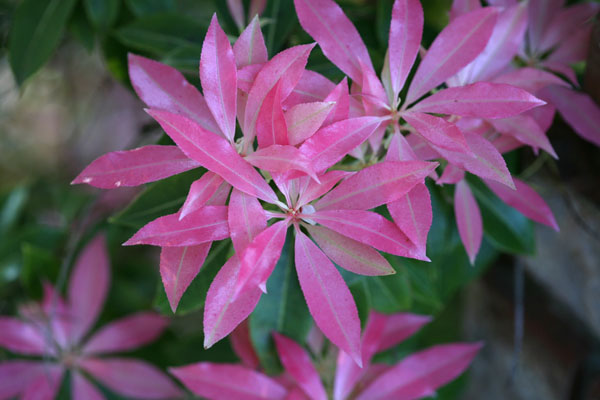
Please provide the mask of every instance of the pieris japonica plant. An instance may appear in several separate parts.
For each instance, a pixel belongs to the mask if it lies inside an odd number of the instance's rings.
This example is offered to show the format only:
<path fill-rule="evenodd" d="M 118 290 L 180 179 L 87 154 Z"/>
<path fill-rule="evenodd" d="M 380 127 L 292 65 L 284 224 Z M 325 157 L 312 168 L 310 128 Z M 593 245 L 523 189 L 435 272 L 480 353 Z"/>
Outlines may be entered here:
<path fill-rule="evenodd" d="M 580 92 L 569 65 L 583 57 L 579 40 L 589 36 L 588 20 L 599 7 L 587 3 L 550 14 L 540 2 L 490 1 L 485 7 L 477 1 L 455 0 L 448 24 L 426 49 L 422 44 L 424 17 L 420 0 L 397 0 L 393 3 L 387 51 L 381 72 L 375 70 L 368 50 L 356 28 L 334 0 L 294 0 L 295 10 L 302 28 L 317 42 L 288 48 L 269 58 L 258 15 L 265 6 L 253 1 L 252 19 L 233 44 L 214 15 L 200 53 L 199 72 L 202 93 L 174 68 L 142 56 L 129 54 L 129 75 L 134 89 L 173 144 L 148 146 L 105 154 L 92 163 L 72 181 L 106 189 L 141 185 L 192 170 L 198 174 L 178 212 L 160 217 L 144 226 L 124 244 L 161 246 L 160 271 L 167 299 L 174 313 L 185 291 L 210 258 L 213 242 L 231 242 L 234 248 L 207 290 L 204 306 L 204 347 L 209 348 L 235 330 L 255 309 L 278 262 L 288 237 L 300 288 L 316 326 L 340 351 L 334 398 L 345 398 L 352 392 L 360 398 L 415 398 L 428 395 L 465 369 L 479 346 L 442 347 L 414 355 L 392 368 L 366 368 L 379 345 L 386 318 L 373 313 L 363 334 L 356 302 L 337 266 L 358 275 L 382 276 L 396 273 L 387 255 L 429 262 L 427 246 L 433 215 L 429 181 L 442 185 L 455 185 L 453 202 L 459 235 L 472 264 L 476 259 L 483 237 L 482 216 L 465 173 L 479 177 L 502 200 L 531 219 L 558 229 L 551 210 L 537 193 L 524 182 L 511 176 L 502 154 L 525 145 L 557 157 L 546 134 L 557 108 L 583 138 L 600 144 L 600 111 L 590 98 Z M 325 391 L 304 350 L 291 340 L 274 334 L 283 365 L 295 383 L 288 385 L 238 367 L 207 364 L 172 369 L 174 374 L 195 393 L 213 398 L 228 398 L 210 386 L 210 380 L 231 373 L 260 386 L 240 389 L 239 397 L 282 398 L 297 392 L 296 398 L 324 398 Z M 315 45 L 346 76 L 336 84 L 306 66 Z M 435 371 L 419 378 L 417 387 L 397 387 L 400 375 L 410 381 L 414 369 Z M 244 23 L 242 2 L 229 2 L 238 26 Z"/>

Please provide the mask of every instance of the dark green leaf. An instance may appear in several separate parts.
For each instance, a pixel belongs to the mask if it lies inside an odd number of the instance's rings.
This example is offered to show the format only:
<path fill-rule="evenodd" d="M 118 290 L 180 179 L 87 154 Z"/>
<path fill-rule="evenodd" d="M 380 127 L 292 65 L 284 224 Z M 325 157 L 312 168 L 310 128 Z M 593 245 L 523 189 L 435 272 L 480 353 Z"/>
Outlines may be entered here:
<path fill-rule="evenodd" d="M 162 60 L 162 62 L 175 68 L 182 72 L 196 77 L 198 76 L 200 56 L 202 47 L 200 45 L 188 46 L 179 47 L 168 53 L 166 55 Z"/>
<path fill-rule="evenodd" d="M 349 288 L 356 304 L 359 316 L 361 323 L 361 327 L 364 328 L 366 324 L 369 314 L 371 307 L 372 309 L 370 294 L 368 286 L 365 280 L 360 280 L 349 286 Z"/>
<path fill-rule="evenodd" d="M 139 17 L 151 14 L 174 11 L 174 0 L 126 0 L 126 4 L 133 14 Z"/>
<path fill-rule="evenodd" d="M 92 51 L 94 47 L 94 40 L 95 42 L 94 32 L 86 17 L 85 12 L 82 5 L 78 5 L 73 13 L 73 15 L 69 23 L 69 31 L 88 51 Z"/>
<path fill-rule="evenodd" d="M 105 32 L 113 25 L 117 18 L 119 11 L 121 0 L 84 0 L 84 5 L 89 19 L 98 31 Z"/>
<path fill-rule="evenodd" d="M 394 257 L 388 255 L 388 259 L 396 270 L 396 274 L 384 276 L 364 277 L 369 289 L 372 306 L 375 310 L 384 313 L 393 313 L 401 311 L 405 311 L 410 308 L 412 300 L 412 296 L 410 284 L 407 273 L 403 265 L 398 265 Z"/>
<path fill-rule="evenodd" d="M 21 281 L 23 285 L 31 297 L 38 298 L 42 296 L 42 280 L 52 282 L 56 279 L 60 265 L 60 261 L 50 252 L 46 250 L 28 243 L 23 243 L 22 248 L 22 258 Z"/>
<path fill-rule="evenodd" d="M 27 200 L 28 199 L 29 191 L 26 186 L 18 186 L 6 195 L 1 204 L 0 215 L 0 233 L 6 233 L 13 227 L 16 221 L 20 216 Z"/>
<path fill-rule="evenodd" d="M 15 12 L 10 35 L 9 54 L 10 64 L 18 84 L 20 85 L 43 65 L 50 57 L 58 45 L 62 35 L 63 30 L 75 4 L 76 0 L 25 0 L 20 3 Z"/>
<path fill-rule="evenodd" d="M 278 52 L 286 41 L 290 33 L 299 25 L 295 11 L 293 0 L 269 0 L 260 21 L 267 21 L 263 31 L 267 48 L 271 57 Z"/>
<path fill-rule="evenodd" d="M 263 295 L 249 320 L 251 338 L 262 365 L 267 372 L 271 374 L 280 369 L 278 360 L 271 336 L 272 332 L 280 332 L 302 344 L 312 325 L 312 320 L 299 285 L 295 269 L 294 256 L 294 236 L 289 232 L 280 258 L 267 283 L 267 294 Z"/>

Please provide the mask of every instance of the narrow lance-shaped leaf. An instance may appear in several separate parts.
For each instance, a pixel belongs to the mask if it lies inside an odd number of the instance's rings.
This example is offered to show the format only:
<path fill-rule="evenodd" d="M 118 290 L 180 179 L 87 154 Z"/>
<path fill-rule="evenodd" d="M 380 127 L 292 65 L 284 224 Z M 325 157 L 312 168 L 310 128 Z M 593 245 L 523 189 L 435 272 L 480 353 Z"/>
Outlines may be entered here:
<path fill-rule="evenodd" d="M 296 229 L 295 252 L 296 269 L 301 287 L 306 299 L 308 307 L 316 323 L 328 339 L 350 355 L 358 365 L 362 367 L 362 359 L 360 349 L 360 323 L 356 306 L 351 293 L 343 279 L 333 264 L 313 242 L 298 229 Z"/>
<path fill-rule="evenodd" d="M 335 105 L 328 115 L 327 119 L 323 122 L 323 126 L 326 126 L 344 119 L 348 119 L 349 115 L 350 101 L 348 83 L 347 77 L 343 77 L 345 78 L 325 97 L 324 102 L 335 102 Z"/>
<path fill-rule="evenodd" d="M 262 33 L 260 27 L 259 19 L 256 15 L 244 30 L 236 41 L 233 47 L 233 51 L 235 56 L 236 64 L 238 68 L 254 64 L 261 64 L 268 61 L 268 54 Z"/>
<path fill-rule="evenodd" d="M 288 135 L 286 122 L 281 103 L 281 81 L 278 82 L 266 96 L 259 111 L 256 123 L 256 134 L 258 142 L 260 148 L 264 148 L 275 144 L 284 145 L 288 144 Z"/>
<path fill-rule="evenodd" d="M 558 158 L 546 134 L 534 119 L 528 115 L 518 115 L 516 116 L 492 121 L 492 124 L 498 132 L 515 137 L 517 140 L 534 148 L 536 151 L 541 148 L 555 158 Z"/>
<path fill-rule="evenodd" d="M 229 203 L 228 212 L 228 222 L 230 233 L 234 248 L 237 254 L 242 254 L 246 247 L 252 242 L 255 237 L 267 227 L 267 217 L 262 207 L 257 199 L 233 188 Z"/>
<path fill-rule="evenodd" d="M 289 109 L 285 114 L 285 118 L 289 143 L 292 145 L 297 145 L 313 135 L 318 130 L 329 115 L 336 103 L 332 101 L 327 101 L 323 102 L 316 102 L 299 104 Z"/>
<path fill-rule="evenodd" d="M 208 171 L 199 179 L 193 182 L 191 186 L 186 200 L 181 209 L 179 218 L 182 219 L 192 212 L 197 210 L 205 205 L 216 193 L 223 182 L 223 179 L 218 175 L 212 172 Z"/>
<path fill-rule="evenodd" d="M 241 360 L 244 365 L 252 369 L 256 369 L 259 365 L 259 360 L 252 343 L 250 336 L 249 320 L 246 320 L 239 324 L 232 332 L 229 336 L 229 338 L 232 348 L 235 353 Z"/>
<path fill-rule="evenodd" d="M 80 373 L 76 370 L 71 370 L 71 393 L 73 400 L 81 400 L 85 399 L 90 400 L 103 400 L 104 397 L 98 388 Z"/>
<path fill-rule="evenodd" d="M 283 173 L 293 170 L 299 171 L 309 176 L 317 182 L 319 182 L 319 178 L 313 169 L 311 164 L 311 160 L 297 148 L 289 145 L 274 145 L 260 149 L 244 158 L 251 164 L 261 169 L 271 172 Z"/>
<path fill-rule="evenodd" d="M 474 197 L 467 183 L 463 180 L 456 184 L 454 200 L 454 207 L 459 234 L 462 242 L 469 257 L 471 263 L 473 265 L 481 244 L 483 233 L 483 227 L 480 210 Z"/>
<path fill-rule="evenodd" d="M 320 184 L 314 180 L 307 177 L 300 178 L 297 182 L 299 189 L 298 188 L 299 195 L 297 203 L 297 206 L 302 206 L 318 198 L 324 194 L 329 192 L 340 180 L 353 174 L 350 172 L 338 170 L 333 170 L 319 176 Z"/>
<path fill-rule="evenodd" d="M 125 186 L 135 186 L 169 177 L 200 166 L 198 162 L 189 158 L 179 149 L 175 146 L 165 146 L 150 145 L 127 151 L 118 151 L 105 154 L 94 161 L 89 165 L 73 180 L 71 184 L 86 183 L 95 187 L 110 189 Z"/>
<path fill-rule="evenodd" d="M 497 9 L 490 7 L 486 7 L 459 17 L 453 21 L 437 36 L 420 64 L 407 94 L 406 103 L 410 104 L 429 91 L 453 76 L 476 57 L 484 49 L 491 35 L 496 21 Z"/>
<path fill-rule="evenodd" d="M 462 133 L 456 125 L 442 118 L 435 116 L 418 112 L 406 112 L 401 115 L 406 121 L 416 129 L 417 133 L 428 141 L 437 146 L 448 150 L 463 153 L 470 153 L 470 150 Z"/>
<path fill-rule="evenodd" d="M 22 354 L 33 355 L 42 355 L 47 352 L 46 347 L 47 347 L 46 340 L 43 333 L 30 324 L 11 317 L 0 317 L 0 346 L 13 352 Z"/>
<path fill-rule="evenodd" d="M 304 69 L 300 79 L 284 103 L 285 108 L 289 108 L 295 105 L 309 102 L 322 101 L 335 89 L 336 85 L 323 75 L 313 71 Z"/>

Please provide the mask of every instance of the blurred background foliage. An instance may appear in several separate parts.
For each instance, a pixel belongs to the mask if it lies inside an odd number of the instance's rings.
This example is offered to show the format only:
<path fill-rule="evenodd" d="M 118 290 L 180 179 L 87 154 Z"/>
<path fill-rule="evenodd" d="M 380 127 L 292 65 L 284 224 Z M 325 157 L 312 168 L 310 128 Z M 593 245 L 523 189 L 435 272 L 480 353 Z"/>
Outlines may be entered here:
<path fill-rule="evenodd" d="M 230 241 L 216 242 L 203 268 L 184 295 L 175 316 L 171 312 L 158 276 L 158 253 L 155 247 L 120 247 L 141 226 L 159 216 L 174 212 L 183 204 L 189 185 L 203 173 L 201 168 L 151 184 L 139 190 L 122 188 L 106 192 L 67 184 L 88 162 L 106 151 L 131 148 L 150 142 L 168 143 L 168 139 L 143 112 L 141 103 L 133 97 L 127 73 L 127 54 L 132 51 L 179 68 L 193 84 L 199 85 L 198 64 L 202 42 L 212 14 L 217 11 L 221 24 L 233 41 L 240 33 L 222 0 L 0 0 L 0 287 L 0 314 L 15 314 L 20 303 L 41 297 L 41 281 L 55 282 L 64 290 L 65 268 L 69 268 L 78 250 L 99 230 L 107 234 L 113 273 L 111 291 L 99 324 L 141 309 L 154 309 L 173 318 L 171 326 L 159 341 L 134 353 L 163 367 L 205 360 L 235 361 L 227 339 L 206 351 L 202 348 L 202 309 L 206 292 L 216 272 L 233 251 Z M 415 349 L 441 342 L 461 339 L 462 297 L 455 295 L 496 260 L 500 252 L 521 255 L 535 254 L 534 226 L 530 221 L 501 201 L 473 176 L 469 179 L 483 214 L 485 238 L 475 266 L 471 266 L 459 238 L 452 209 L 453 187 L 431 185 L 434 219 L 428 242 L 429 263 L 388 256 L 397 273 L 387 277 L 364 277 L 341 271 L 355 297 L 363 324 L 370 308 L 385 313 L 407 311 L 435 316 L 434 322 L 413 339 L 377 357 L 383 362 L 394 362 Z M 249 321 L 251 335 L 264 369 L 274 374 L 281 370 L 269 333 L 274 329 L 302 342 L 313 325 L 293 270 L 293 247 L 288 241 L 268 285 L 268 295 L 264 295 Z M 387 43 L 392 0 L 342 0 L 341 4 L 360 32 L 369 49 L 376 69 L 381 69 Z M 312 42 L 298 23 L 291 0 L 268 0 L 261 21 L 270 56 L 291 45 Z M 450 0 L 425 0 L 425 47 L 446 24 Z M 316 47 L 307 66 L 338 82 L 341 75 Z M 518 176 L 533 158 L 529 150 L 520 150 L 507 155 L 510 170 Z M 438 399 L 456 399 L 465 381 L 464 376 L 441 391 Z M 0 359 L 13 357 L 0 349 Z M 599 167 L 598 158 L 590 157 L 592 165 Z M 69 397 L 66 384 L 60 395 Z M 529 177 L 536 171 L 525 170 Z"/>

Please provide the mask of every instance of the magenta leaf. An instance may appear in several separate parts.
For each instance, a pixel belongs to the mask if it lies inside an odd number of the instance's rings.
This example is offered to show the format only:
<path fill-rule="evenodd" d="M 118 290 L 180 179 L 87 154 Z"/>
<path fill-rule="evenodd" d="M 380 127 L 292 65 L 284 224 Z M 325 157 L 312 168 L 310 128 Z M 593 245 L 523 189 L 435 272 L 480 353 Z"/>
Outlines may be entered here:
<path fill-rule="evenodd" d="M 222 400 L 230 399 L 249 400 L 283 400 L 286 396 L 286 389 L 280 384 L 271 378 L 261 373 L 239 365 L 203 362 L 176 368 L 170 368 L 169 372 L 182 382 L 187 388 L 195 394 L 209 399 Z"/>
<path fill-rule="evenodd" d="M 125 186 L 136 186 L 168 177 L 201 166 L 198 162 L 189 158 L 175 146 L 165 146 L 150 145 L 127 151 L 117 151 L 106 154 L 98 158 L 89 165 L 73 180 L 72 184 L 85 183 L 98 188 L 109 189 Z"/>
<path fill-rule="evenodd" d="M 480 210 L 474 197 L 467 183 L 463 180 L 456 184 L 454 199 L 454 207 L 459 234 L 462 242 L 469 257 L 471 263 L 473 265 L 481 244 L 483 233 L 483 228 Z"/>
<path fill-rule="evenodd" d="M 470 151 L 463 134 L 455 124 L 451 123 L 440 117 L 435 116 L 418 112 L 406 112 L 401 115 L 406 121 L 416 129 L 417 133 L 424 137 L 426 140 L 439 147 L 452 151 L 464 153 L 469 153 Z"/>
<path fill-rule="evenodd" d="M 407 105 L 412 103 L 426 93 L 454 75 L 479 55 L 486 45 L 492 33 L 496 21 L 497 9 L 490 7 L 482 8 L 461 16 L 452 21 L 435 39 L 421 63 L 410 86 L 406 100 Z"/>
<path fill-rule="evenodd" d="M 547 71 L 529 67 L 524 67 L 506 73 L 499 76 L 494 79 L 494 82 L 507 84 L 521 88 L 531 93 L 536 93 L 543 88 L 550 85 L 554 85 L 569 86 L 566 82 L 557 76 Z"/>
<path fill-rule="evenodd" d="M 71 370 L 71 391 L 73 400 L 104 400 L 105 398 L 101 392 L 86 378 L 80 373 L 76 370 Z"/>
<path fill-rule="evenodd" d="M 328 257 L 341 267 L 357 274 L 372 276 L 395 274 L 396 272 L 385 258 L 378 252 L 371 247 L 326 228 L 318 226 L 307 226 L 307 229 L 311 236 Z"/>
<path fill-rule="evenodd" d="M 357 30 L 338 5 L 333 0 L 294 0 L 297 15 L 303 29 L 318 42 L 324 54 L 339 68 L 355 82 L 362 82 L 362 71 L 361 63 L 366 67 L 373 70 L 368 51 Z"/>
<path fill-rule="evenodd" d="M 192 212 L 196 211 L 200 208 L 206 205 L 209 200 L 213 197 L 223 182 L 223 179 L 218 175 L 209 171 L 206 171 L 201 178 L 193 182 L 191 186 L 187 197 L 180 211 L 179 219 L 182 219 Z"/>
<path fill-rule="evenodd" d="M 19 320 L 15 318 L 4 317 L 0 317 L 0 347 L 2 347 L 16 353 L 31 355 L 42 355 L 47 353 L 47 344 L 42 332 L 34 327 L 34 325 Z"/>
<path fill-rule="evenodd" d="M 161 249 L 160 262 L 160 272 L 163 284 L 171 309 L 174 313 L 183 294 L 193 280 L 197 275 L 202 267 L 210 249 L 212 241 L 198 245 L 181 247 L 164 247 Z"/>
<path fill-rule="evenodd" d="M 383 399 L 410 400 L 433 395 L 436 389 L 454 379 L 466 369 L 481 347 L 481 344 L 451 344 L 436 346 L 409 356 L 404 359 L 398 364 L 382 374 L 360 393 L 356 400 L 378 400 Z"/>
<path fill-rule="evenodd" d="M 228 212 L 228 222 L 230 233 L 234 248 L 237 254 L 242 254 L 246 247 L 252 242 L 255 237 L 267 227 L 267 217 L 262 207 L 257 199 L 233 188 L 229 203 Z"/>
<path fill-rule="evenodd" d="M 334 102 L 335 105 L 328 115 L 327 119 L 323 122 L 323 127 L 331 124 L 349 118 L 349 113 L 350 101 L 347 77 L 343 77 L 345 78 L 325 97 L 324 102 Z"/>
<path fill-rule="evenodd" d="M 382 331 L 377 344 L 377 352 L 385 351 L 395 346 L 414 334 L 423 326 L 431 321 L 431 317 L 407 313 L 398 313 L 385 316 L 386 320 L 385 326 Z"/>
<path fill-rule="evenodd" d="M 327 338 L 352 357 L 358 365 L 362 367 L 362 362 L 360 350 L 360 336 L 361 332 L 357 309 L 353 298 L 345 282 L 333 264 L 313 242 L 298 229 L 296 229 L 295 250 L 295 263 L 301 288 L 304 294 L 309 310 L 317 325 Z"/>
<path fill-rule="evenodd" d="M 200 61 L 200 78 L 206 102 L 220 128 L 230 142 L 234 140 L 236 125 L 237 76 L 237 71 L 234 54 L 227 36 L 220 26 L 215 13 L 212 19 L 203 43 Z"/>
<path fill-rule="evenodd" d="M 311 400 L 327 400 L 327 396 L 318 372 L 313 364 L 309 355 L 301 346 L 292 340 L 284 336 L 277 333 L 273 333 L 273 337 L 275 341 L 277 352 L 286 372 L 289 373 L 296 382 Z"/>
<path fill-rule="evenodd" d="M 25 391 L 40 374 L 43 374 L 48 366 L 40 361 L 13 360 L 0 362 L 0 398 L 5 399 L 10 399 L 19 395 Z"/>
<path fill-rule="evenodd" d="M 44 365 L 44 370 L 33 379 L 29 383 L 22 394 L 21 399 L 24 400 L 51 399 L 55 399 L 60 388 L 64 372 L 64 369 L 62 365 L 50 364 L 48 365 Z"/>
<path fill-rule="evenodd" d="M 259 360 L 252 343 L 250 336 L 249 325 L 248 320 L 246 320 L 240 324 L 230 333 L 229 338 L 232 349 L 241 360 L 244 365 L 252 369 L 257 369 L 259 365 Z"/>
<path fill-rule="evenodd" d="M 275 202 L 277 198 L 275 194 L 258 172 L 242 159 L 226 140 L 206 130 L 187 118 L 163 111 L 149 110 L 150 115 L 156 119 L 167 133 L 188 156 L 198 161 L 202 166 L 219 175 L 234 187 L 249 194 L 267 201 Z"/>
<path fill-rule="evenodd" d="M 517 115 L 519 116 L 492 121 L 492 124 L 497 131 L 503 134 L 510 135 L 514 137 L 521 142 L 530 146 L 536 151 L 541 148 L 551 155 L 555 158 L 558 158 L 546 134 L 532 117 L 527 115 Z"/>
<path fill-rule="evenodd" d="M 268 55 L 267 50 L 261 30 L 258 17 L 254 17 L 250 23 L 236 41 L 233 47 L 233 51 L 235 56 L 236 64 L 238 68 L 254 64 L 261 64 L 268 61 Z"/>
<path fill-rule="evenodd" d="M 297 203 L 298 206 L 303 206 L 326 193 L 342 179 L 352 174 L 350 172 L 338 170 L 333 170 L 319 176 L 320 183 L 310 178 L 306 177 L 301 178 L 298 180 L 299 192 L 299 197 Z"/>
<path fill-rule="evenodd" d="M 335 114 L 337 108 L 334 110 L 335 102 L 331 101 L 320 102 L 304 103 L 296 105 L 288 110 L 285 114 L 285 118 L 288 138 L 291 145 L 297 145 L 313 135 L 321 126 L 328 117 L 331 111 Z M 341 95 L 336 97 L 341 98 Z"/>
<path fill-rule="evenodd" d="M 225 239 L 229 236 L 229 231 L 227 221 L 227 206 L 206 206 L 190 214 L 185 219 L 180 220 L 178 214 L 172 214 L 158 218 L 142 227 L 134 236 L 124 243 L 124 245 L 134 245 L 145 244 L 166 247 L 173 246 L 178 247 L 198 245 L 204 243 Z"/>
<path fill-rule="evenodd" d="M 450 12 L 450 21 L 451 21 L 464 14 L 466 14 L 474 10 L 481 8 L 481 0 L 453 0 L 452 5 Z"/>
<path fill-rule="evenodd" d="M 317 182 L 320 180 L 312 168 L 311 162 L 304 153 L 295 147 L 287 145 L 279 145 L 275 144 L 257 151 L 245 157 L 246 161 L 259 168 L 271 172 L 278 173 L 282 173 L 293 170 L 299 171 L 309 176 Z"/>
<path fill-rule="evenodd" d="M 309 70 L 304 70 L 299 81 L 297 83 L 293 90 L 284 102 L 284 107 L 289 108 L 297 104 L 322 101 L 336 88 L 336 85 L 324 76 L 316 72 Z"/>
<path fill-rule="evenodd" d="M 264 148 L 276 144 L 285 145 L 289 143 L 288 138 L 288 132 L 286 122 L 281 103 L 281 83 L 277 83 L 271 90 L 264 99 L 256 121 L 256 134 L 258 142 L 260 148 Z"/>

